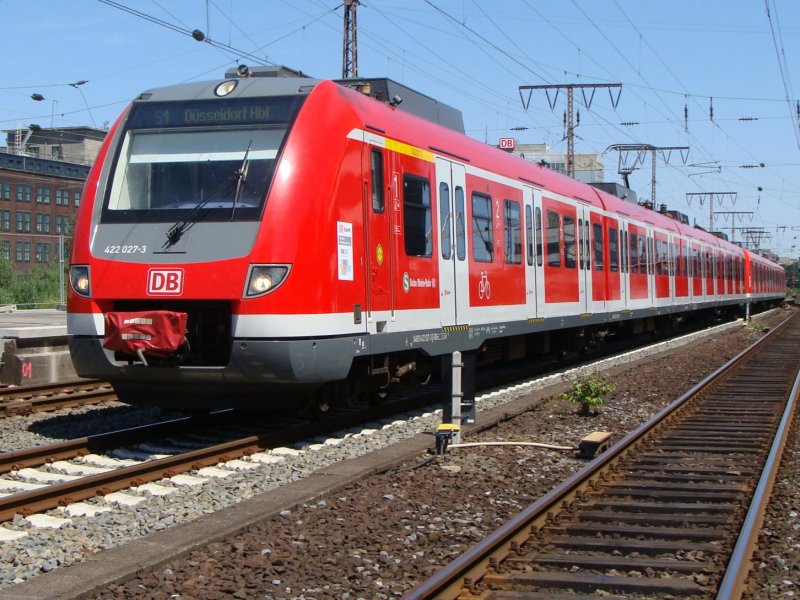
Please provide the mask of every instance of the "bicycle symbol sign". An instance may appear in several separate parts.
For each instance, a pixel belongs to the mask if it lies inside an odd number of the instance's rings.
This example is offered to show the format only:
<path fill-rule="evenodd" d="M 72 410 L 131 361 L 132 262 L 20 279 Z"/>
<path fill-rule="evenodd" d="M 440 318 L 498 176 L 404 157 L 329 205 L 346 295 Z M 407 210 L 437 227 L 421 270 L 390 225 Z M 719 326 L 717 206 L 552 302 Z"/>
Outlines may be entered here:
<path fill-rule="evenodd" d="M 481 271 L 481 278 L 478 284 L 478 290 L 479 298 L 488 300 L 491 296 L 491 287 L 490 283 L 488 279 L 488 271 Z"/>

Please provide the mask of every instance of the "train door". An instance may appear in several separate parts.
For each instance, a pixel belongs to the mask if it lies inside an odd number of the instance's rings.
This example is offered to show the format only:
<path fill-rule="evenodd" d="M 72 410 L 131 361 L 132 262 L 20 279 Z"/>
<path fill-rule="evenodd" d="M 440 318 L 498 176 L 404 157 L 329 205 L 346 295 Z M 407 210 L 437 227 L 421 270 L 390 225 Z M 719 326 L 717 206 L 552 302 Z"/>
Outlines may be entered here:
<path fill-rule="evenodd" d="M 590 302 L 591 290 L 591 276 L 589 254 L 587 248 L 589 244 L 588 236 L 588 222 L 589 218 L 588 211 L 585 206 L 578 204 L 576 208 L 577 218 L 577 230 L 576 249 L 578 272 L 579 311 L 582 313 L 589 313 L 588 306 Z"/>
<path fill-rule="evenodd" d="M 368 329 L 373 332 L 383 331 L 387 321 L 394 316 L 392 285 L 393 246 L 390 239 L 391 217 L 390 203 L 391 189 L 385 175 L 390 170 L 387 169 L 385 152 L 381 147 L 365 146 L 365 173 L 364 184 L 365 243 L 367 257 L 367 288 L 366 309 Z"/>
<path fill-rule="evenodd" d="M 526 309 L 528 318 L 535 318 L 539 316 L 539 307 L 544 306 L 544 272 L 543 268 L 541 192 L 525 185 L 523 193 L 525 220 L 526 258 L 525 266 L 526 294 Z"/>
<path fill-rule="evenodd" d="M 630 263 L 630 251 L 628 237 L 628 226 L 627 219 L 621 218 L 619 221 L 618 244 L 619 258 L 620 280 L 620 300 L 622 309 L 628 309 L 630 302 L 630 287 L 629 283 Z"/>
<path fill-rule="evenodd" d="M 646 229 L 647 233 L 647 243 L 646 247 L 647 257 L 646 257 L 648 277 L 648 296 L 650 306 L 655 306 L 656 296 L 655 271 L 655 263 L 656 259 L 654 238 L 655 234 L 652 226 L 648 226 Z"/>
<path fill-rule="evenodd" d="M 465 166 L 441 158 L 436 158 L 436 172 L 440 235 L 439 262 L 439 283 L 441 323 L 443 326 L 469 323 L 468 304 L 468 269 L 466 243 L 465 180 Z"/>

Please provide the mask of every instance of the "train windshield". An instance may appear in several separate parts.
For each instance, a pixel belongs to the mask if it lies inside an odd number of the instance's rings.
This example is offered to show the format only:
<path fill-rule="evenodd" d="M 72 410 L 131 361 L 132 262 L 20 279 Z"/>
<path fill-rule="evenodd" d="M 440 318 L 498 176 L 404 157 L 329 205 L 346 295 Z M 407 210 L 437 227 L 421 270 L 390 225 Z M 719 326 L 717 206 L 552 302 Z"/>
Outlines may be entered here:
<path fill-rule="evenodd" d="M 113 168 L 102 216 L 103 222 L 174 222 L 190 219 L 194 221 L 256 220 L 260 217 L 283 141 L 300 104 L 295 98 L 260 99 L 222 105 L 207 102 L 134 106 Z"/>

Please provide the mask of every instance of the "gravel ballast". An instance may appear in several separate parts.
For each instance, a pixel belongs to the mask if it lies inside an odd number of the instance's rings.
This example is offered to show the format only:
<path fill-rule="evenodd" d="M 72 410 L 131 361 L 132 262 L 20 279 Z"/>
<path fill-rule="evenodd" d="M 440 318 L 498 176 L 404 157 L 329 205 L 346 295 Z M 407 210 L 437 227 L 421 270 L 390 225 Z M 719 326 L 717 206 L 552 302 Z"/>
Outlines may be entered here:
<path fill-rule="evenodd" d="M 183 555 L 89 596 L 104 598 L 396 598 L 585 464 L 569 453 L 525 447 L 501 446 L 455 449 L 416 469 L 427 457 L 422 451 L 405 465 L 280 513 L 242 533 L 187 552 Z M 158 530 L 167 529 L 302 478 L 319 469 L 411 437 L 422 431 L 431 431 L 439 418 L 435 415 L 420 415 L 400 423 L 375 425 L 373 434 L 355 434 L 334 445 L 321 445 L 276 464 L 262 465 L 195 488 L 182 488 L 167 497 L 150 497 L 138 507 L 119 509 L 53 530 L 31 531 L 24 539 L 0 544 L 0 592 L 23 592 L 24 587 L 11 584 L 80 561 L 103 549 L 119 546 Z M 610 380 L 618 386 L 596 416 L 588 418 L 576 416 L 575 407 L 554 395 L 539 402 L 532 410 L 463 441 L 530 441 L 574 446 L 580 438 L 594 430 L 612 430 L 619 439 L 762 334 L 739 325 L 695 345 L 678 348 L 634 365 L 613 368 Z M 26 528 L 20 519 L 10 527 Z M 0 439 L 9 444 L 5 431 Z M 488 403 L 505 401 L 498 397 Z"/>

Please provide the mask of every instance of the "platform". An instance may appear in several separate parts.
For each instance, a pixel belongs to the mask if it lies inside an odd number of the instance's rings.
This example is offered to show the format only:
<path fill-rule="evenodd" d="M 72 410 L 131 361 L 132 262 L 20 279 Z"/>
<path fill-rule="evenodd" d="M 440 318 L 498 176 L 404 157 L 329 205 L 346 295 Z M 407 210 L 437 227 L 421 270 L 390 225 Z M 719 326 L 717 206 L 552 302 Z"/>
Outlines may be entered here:
<path fill-rule="evenodd" d="M 12 305 L 2 305 L 0 309 L 0 385 L 29 385 L 51 383 L 77 379 L 68 351 L 68 340 L 65 311 L 52 309 L 28 310 L 18 310 Z"/>

